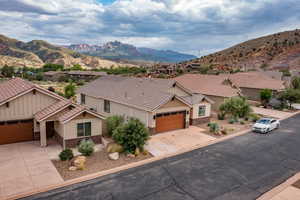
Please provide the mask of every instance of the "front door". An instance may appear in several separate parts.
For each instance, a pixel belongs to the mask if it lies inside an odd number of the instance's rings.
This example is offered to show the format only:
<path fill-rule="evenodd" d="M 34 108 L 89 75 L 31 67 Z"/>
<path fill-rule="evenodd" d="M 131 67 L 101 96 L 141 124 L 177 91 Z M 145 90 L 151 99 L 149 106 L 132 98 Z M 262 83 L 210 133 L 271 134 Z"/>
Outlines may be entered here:
<path fill-rule="evenodd" d="M 55 132 L 54 125 L 54 121 L 49 121 L 47 122 L 46 123 L 46 132 L 47 138 L 49 138 L 53 137 Z"/>

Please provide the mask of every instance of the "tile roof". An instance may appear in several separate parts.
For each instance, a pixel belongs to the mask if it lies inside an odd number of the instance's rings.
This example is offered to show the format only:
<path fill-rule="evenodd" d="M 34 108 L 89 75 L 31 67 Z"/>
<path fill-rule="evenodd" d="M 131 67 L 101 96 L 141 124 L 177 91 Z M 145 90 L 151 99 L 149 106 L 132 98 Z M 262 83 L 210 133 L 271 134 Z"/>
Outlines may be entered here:
<path fill-rule="evenodd" d="M 60 111 L 69 105 L 73 104 L 72 103 L 71 101 L 66 99 L 67 100 L 62 100 L 51 105 L 36 113 L 35 115 L 35 119 L 38 121 L 40 121 L 47 117 L 47 118 Z"/>
<path fill-rule="evenodd" d="M 237 73 L 228 75 L 228 77 L 232 83 L 233 84 L 238 87 L 243 88 L 263 89 L 279 90 L 283 90 L 285 88 L 284 83 L 284 81 L 274 79 L 270 77 L 259 72 L 240 72 L 242 73 Z"/>
<path fill-rule="evenodd" d="M 218 75 L 212 75 L 192 74 L 186 74 L 175 78 L 174 80 L 176 80 L 179 84 L 188 89 L 194 93 L 198 93 L 206 95 L 225 97 L 231 97 L 239 95 L 239 90 L 231 87 L 231 86 L 223 83 L 227 80 L 225 76 Z"/>
<path fill-rule="evenodd" d="M 191 105 L 196 104 L 200 102 L 204 99 L 205 99 L 205 96 L 201 94 L 195 94 L 191 96 L 187 96 L 181 97 L 183 99 Z"/>
<path fill-rule="evenodd" d="M 35 86 L 34 84 L 28 81 L 26 81 L 20 78 L 14 78 L 0 84 L 0 104 L 10 99 L 27 91 L 34 88 Z"/>
<path fill-rule="evenodd" d="M 174 96 L 174 94 L 169 93 L 169 90 L 175 82 L 174 80 L 166 79 L 140 78 L 127 77 L 117 76 L 103 76 L 92 82 L 91 82 L 77 90 L 77 92 L 91 96 L 97 98 L 101 98 L 113 101 L 145 110 L 150 111 L 154 110 L 155 108 Z"/>

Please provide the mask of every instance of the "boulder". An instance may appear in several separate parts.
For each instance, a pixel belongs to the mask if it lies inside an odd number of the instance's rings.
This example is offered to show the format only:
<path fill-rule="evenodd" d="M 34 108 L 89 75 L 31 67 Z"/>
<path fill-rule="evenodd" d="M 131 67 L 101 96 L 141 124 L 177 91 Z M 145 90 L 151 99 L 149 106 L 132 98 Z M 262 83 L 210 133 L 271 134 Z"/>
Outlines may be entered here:
<path fill-rule="evenodd" d="M 78 168 L 74 166 L 70 166 L 69 169 L 69 171 L 76 171 L 77 169 Z"/>
<path fill-rule="evenodd" d="M 117 152 L 113 152 L 115 153 L 111 153 L 108 155 L 109 159 L 114 160 L 118 160 L 119 158 L 119 153 Z"/>
<path fill-rule="evenodd" d="M 116 153 L 114 152 L 122 153 L 124 150 L 122 146 L 116 143 L 111 143 L 107 145 L 107 149 L 106 149 L 108 153 Z"/>
<path fill-rule="evenodd" d="M 131 158 L 135 158 L 135 155 L 131 153 L 130 153 L 126 155 L 127 157 Z"/>
<path fill-rule="evenodd" d="M 72 163 L 72 166 L 76 167 L 78 170 L 83 170 L 85 169 L 86 157 L 84 156 L 79 156 L 75 157 Z"/>

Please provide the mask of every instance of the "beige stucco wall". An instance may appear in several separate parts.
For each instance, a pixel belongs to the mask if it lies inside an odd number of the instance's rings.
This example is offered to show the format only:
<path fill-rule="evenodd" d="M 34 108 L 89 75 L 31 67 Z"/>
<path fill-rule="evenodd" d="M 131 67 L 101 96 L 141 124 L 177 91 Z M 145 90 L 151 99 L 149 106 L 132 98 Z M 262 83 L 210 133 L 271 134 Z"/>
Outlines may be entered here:
<path fill-rule="evenodd" d="M 33 92 L 30 92 L 13 100 L 9 102 L 9 107 L 6 107 L 5 103 L 4 105 L 0 106 L 0 121 L 17 120 L 28 119 L 32 119 L 35 113 L 53 104 L 58 100 L 52 97 L 36 91 L 36 93 L 34 96 Z"/>
<path fill-rule="evenodd" d="M 203 102 L 198 104 L 193 105 L 193 109 L 191 118 L 193 119 L 204 118 L 211 116 L 211 104 L 207 102 Z M 204 105 L 206 106 L 205 115 L 206 116 L 203 116 L 199 117 L 198 114 L 199 106 L 203 106 Z"/>
<path fill-rule="evenodd" d="M 102 120 L 98 118 L 85 118 L 80 119 L 75 119 L 65 124 L 61 124 L 62 128 L 60 126 L 59 130 L 60 129 L 59 131 L 63 132 L 64 138 L 65 139 L 73 139 L 78 138 L 77 135 L 77 124 L 80 123 L 91 122 L 91 134 L 92 136 L 101 135 L 102 133 Z"/>
<path fill-rule="evenodd" d="M 250 100 L 259 101 L 260 99 L 260 91 L 261 91 L 260 89 L 244 88 L 239 88 L 241 89 L 241 93 L 248 99 Z"/>
<path fill-rule="evenodd" d="M 146 111 L 142 110 L 132 107 L 117 103 L 110 101 L 110 113 L 108 113 L 104 112 L 104 99 L 96 98 L 88 96 L 86 96 L 85 100 L 86 102 L 85 106 L 86 105 L 90 108 L 96 109 L 96 113 L 97 112 L 107 117 L 110 116 L 117 115 L 121 115 L 125 117 L 134 117 L 140 119 L 147 127 L 149 124 L 148 119 L 149 113 Z"/>
<path fill-rule="evenodd" d="M 223 97 L 220 97 L 216 96 L 206 95 L 207 97 L 213 101 L 214 101 L 214 104 L 211 105 L 211 109 L 214 111 L 218 111 L 219 110 L 219 106 L 223 103 L 225 102 L 223 101 L 227 98 Z"/>

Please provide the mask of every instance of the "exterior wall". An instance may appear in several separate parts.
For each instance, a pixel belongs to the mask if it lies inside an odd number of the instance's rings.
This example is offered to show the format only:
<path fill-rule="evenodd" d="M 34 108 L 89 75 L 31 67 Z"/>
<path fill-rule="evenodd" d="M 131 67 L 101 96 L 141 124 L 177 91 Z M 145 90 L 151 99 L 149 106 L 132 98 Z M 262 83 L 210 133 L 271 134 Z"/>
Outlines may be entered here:
<path fill-rule="evenodd" d="M 223 103 L 225 102 L 223 101 L 227 98 L 226 97 L 222 97 L 216 96 L 206 95 L 207 97 L 213 101 L 214 101 L 214 104 L 211 105 L 211 109 L 214 111 L 218 111 L 219 110 L 219 106 Z"/>
<path fill-rule="evenodd" d="M 247 99 L 255 101 L 259 101 L 260 99 L 260 91 L 261 91 L 260 89 L 244 88 L 240 88 L 242 93 Z"/>
<path fill-rule="evenodd" d="M 91 122 L 91 136 L 103 135 L 102 134 L 102 120 L 98 118 L 85 118 L 87 119 L 81 118 L 83 119 L 74 119 L 67 123 L 63 125 L 63 132 L 64 138 L 65 140 L 72 139 L 77 139 L 77 125 L 78 123 Z M 83 138 L 85 138 L 84 136 Z"/>
<path fill-rule="evenodd" d="M 180 97 L 184 96 L 188 96 L 191 95 L 179 87 L 177 86 L 176 86 L 171 88 L 170 87 L 169 92 L 178 96 L 182 96 Z"/>
<path fill-rule="evenodd" d="M 191 114 L 191 118 L 194 119 L 202 118 L 206 118 L 211 116 L 211 104 L 206 102 L 202 102 L 204 103 L 201 103 L 193 105 L 193 110 Z M 206 106 L 205 115 L 200 117 L 198 116 L 198 112 L 199 106 L 204 106 L 202 105 Z"/>
<path fill-rule="evenodd" d="M 37 91 L 36 92 L 35 96 L 32 91 L 9 102 L 9 108 L 8 106 L 7 108 L 5 104 L 1 106 L 0 107 L 0 121 L 18 120 L 27 119 L 31 119 L 33 118 L 35 113 L 49 106 L 49 105 L 54 104 L 57 100 L 54 98 L 44 94 Z"/>
<path fill-rule="evenodd" d="M 117 103 L 110 101 L 110 113 L 108 113 L 104 112 L 104 99 L 98 99 L 93 97 L 87 96 L 85 97 L 86 105 L 90 108 L 92 108 L 97 112 L 107 117 L 109 116 L 116 115 L 122 115 L 126 117 L 134 117 L 139 119 L 147 126 L 149 126 L 149 122 L 148 119 L 149 115 L 147 111 L 140 110 L 136 108 L 131 107 Z M 79 96 L 78 99 L 80 99 L 80 94 L 77 96 Z"/>

